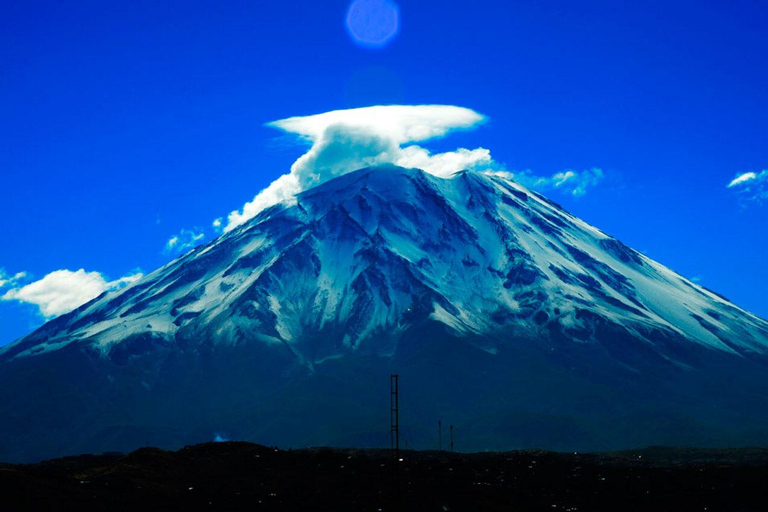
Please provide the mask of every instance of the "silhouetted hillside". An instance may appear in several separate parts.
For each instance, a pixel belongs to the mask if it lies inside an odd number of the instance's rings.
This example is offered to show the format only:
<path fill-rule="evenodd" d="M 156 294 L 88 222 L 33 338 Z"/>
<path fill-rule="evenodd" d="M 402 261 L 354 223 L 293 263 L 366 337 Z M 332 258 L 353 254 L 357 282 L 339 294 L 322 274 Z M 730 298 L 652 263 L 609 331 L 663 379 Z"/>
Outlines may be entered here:
<path fill-rule="evenodd" d="M 384 450 L 316 449 L 285 451 L 247 443 L 230 442 L 192 446 L 173 453 L 148 447 L 124 456 L 119 454 L 63 458 L 32 465 L 0 465 L 0 489 L 5 503 L 18 503 L 16 510 L 281 510 L 364 511 L 415 510 L 423 511 L 534 510 L 560 511 L 629 510 L 767 510 L 768 449 L 711 450 L 655 448 L 606 454 L 568 454 L 538 451 L 464 454 L 432 451 L 402 451 L 399 466 L 399 488 L 390 453 Z"/>

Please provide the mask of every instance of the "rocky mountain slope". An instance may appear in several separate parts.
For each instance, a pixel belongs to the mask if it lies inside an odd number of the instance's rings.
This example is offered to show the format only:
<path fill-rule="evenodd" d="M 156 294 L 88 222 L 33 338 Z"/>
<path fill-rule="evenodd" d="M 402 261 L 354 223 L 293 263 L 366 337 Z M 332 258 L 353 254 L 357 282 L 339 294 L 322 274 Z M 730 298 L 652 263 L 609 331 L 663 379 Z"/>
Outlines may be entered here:
<path fill-rule="evenodd" d="M 147 442 L 169 447 L 212 438 L 218 430 L 241 439 L 295 446 L 318 444 L 381 445 L 387 443 L 387 374 L 398 371 L 404 378 L 404 429 L 416 444 L 428 442 L 437 419 L 450 416 L 470 437 L 471 449 L 507 448 L 602 449 L 661 443 L 716 445 L 768 443 L 766 355 L 768 351 L 768 323 L 633 250 L 568 213 L 545 198 L 499 175 L 465 172 L 444 180 L 417 170 L 391 167 L 355 171 L 300 194 L 293 203 L 274 206 L 240 227 L 188 253 L 124 289 L 101 296 L 0 351 L 0 413 L 12 420 L 0 428 L 0 459 L 18 460 L 98 449 L 129 449 Z"/>

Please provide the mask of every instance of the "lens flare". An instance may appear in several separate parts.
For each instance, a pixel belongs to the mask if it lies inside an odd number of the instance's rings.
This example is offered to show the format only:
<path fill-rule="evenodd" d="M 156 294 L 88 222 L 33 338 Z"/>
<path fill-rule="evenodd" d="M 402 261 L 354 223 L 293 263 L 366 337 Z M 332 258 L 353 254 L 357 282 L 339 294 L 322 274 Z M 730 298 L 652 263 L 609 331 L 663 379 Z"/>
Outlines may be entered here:
<path fill-rule="evenodd" d="M 363 47 L 376 48 L 381 48 L 391 41 L 398 33 L 400 16 L 398 6 L 390 0 L 354 0 L 347 11 L 346 26 L 349 33 L 354 42 Z"/>

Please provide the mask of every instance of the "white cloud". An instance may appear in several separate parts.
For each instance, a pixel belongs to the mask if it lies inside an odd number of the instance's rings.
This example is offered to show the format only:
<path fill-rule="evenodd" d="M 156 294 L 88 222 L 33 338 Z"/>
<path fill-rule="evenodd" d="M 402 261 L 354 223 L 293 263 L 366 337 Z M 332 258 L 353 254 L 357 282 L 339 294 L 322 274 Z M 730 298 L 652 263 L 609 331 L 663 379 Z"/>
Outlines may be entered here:
<path fill-rule="evenodd" d="M 0 299 L 5 301 L 13 300 L 38 306 L 41 315 L 49 319 L 68 312 L 91 300 L 106 291 L 114 290 L 140 279 L 143 274 L 137 273 L 123 277 L 114 281 L 107 281 L 100 272 L 87 272 L 83 269 L 72 271 L 64 269 L 55 271 L 48 274 L 40 280 L 8 290 Z"/>
<path fill-rule="evenodd" d="M 757 177 L 756 173 L 752 172 L 747 172 L 739 175 L 732 180 L 727 186 L 727 188 L 731 188 L 737 186 L 742 185 L 748 182 L 748 181 L 755 180 Z"/>
<path fill-rule="evenodd" d="M 293 117 L 268 123 L 268 126 L 276 127 L 286 132 L 298 134 L 313 142 L 322 138 L 329 127 L 340 126 L 368 130 L 397 144 L 423 141 L 444 136 L 450 132 L 459 129 L 471 129 L 485 120 L 484 116 L 470 109 L 447 105 L 390 105 L 331 111 L 317 115 Z"/>
<path fill-rule="evenodd" d="M 289 173 L 279 177 L 240 209 L 230 213 L 225 224 L 218 219 L 214 223 L 214 230 L 227 232 L 249 220 L 266 208 L 282 202 L 289 203 L 299 193 L 333 178 L 361 168 L 386 164 L 393 164 L 403 167 L 418 168 L 443 178 L 463 169 L 490 172 L 502 170 L 502 166 L 493 160 L 489 150 L 484 148 L 469 149 L 463 148 L 436 154 L 414 143 L 443 137 L 454 131 L 473 129 L 487 120 L 484 116 L 470 109 L 447 105 L 391 105 L 332 111 L 317 115 L 289 118 L 272 122 L 267 125 L 298 136 L 310 145 L 309 150 L 294 162 Z M 549 177 L 535 176 L 527 171 L 507 175 L 525 185 L 541 189 L 555 189 L 580 197 L 603 179 L 602 170 L 595 168 L 582 171 L 564 171 Z"/>
<path fill-rule="evenodd" d="M 529 188 L 537 190 L 550 190 L 555 189 L 568 194 L 578 197 L 583 196 L 588 190 L 601 182 L 604 178 L 604 174 L 602 170 L 598 168 L 593 168 L 580 171 L 568 170 L 556 173 L 549 177 L 534 175 L 530 170 L 518 171 L 520 172 L 495 171 L 496 173 L 501 174 Z"/>
<path fill-rule="evenodd" d="M 734 189 L 742 199 L 746 201 L 762 203 L 763 201 L 768 200 L 768 170 L 763 170 L 759 173 L 753 172 L 746 172 L 738 175 L 730 181 L 726 188 Z"/>
<path fill-rule="evenodd" d="M 223 233 L 225 228 L 224 220 L 223 216 L 218 218 L 214 219 L 211 224 L 213 231 L 215 235 L 219 235 Z"/>
<path fill-rule="evenodd" d="M 27 277 L 27 272 L 19 272 L 13 275 L 7 274 L 3 268 L 0 268 L 0 289 L 9 286 L 13 287 L 17 285 L 17 283 Z"/>
<path fill-rule="evenodd" d="M 224 232 L 228 231 L 252 218 L 265 208 L 284 201 L 289 201 L 298 193 L 333 178 L 364 167 L 390 163 L 407 167 L 419 167 L 430 173 L 443 176 L 466 168 L 491 167 L 493 163 L 488 150 L 481 148 L 470 150 L 462 148 L 452 152 L 434 154 L 412 143 L 443 137 L 452 131 L 472 129 L 485 121 L 485 117 L 470 109 L 446 105 L 422 105 L 412 106 L 392 105 L 333 111 L 316 115 L 283 119 L 267 125 L 294 134 L 311 144 L 310 149 L 293 164 L 290 173 L 279 177 L 240 210 L 231 212 Z"/>
<path fill-rule="evenodd" d="M 426 149 L 413 145 L 402 149 L 400 157 L 394 163 L 399 166 L 409 168 L 418 168 L 435 175 L 447 177 L 459 171 L 468 169 L 491 168 L 495 165 L 488 150 L 484 148 L 479 148 L 472 150 L 461 148 L 451 152 L 432 154 Z"/>
<path fill-rule="evenodd" d="M 166 254 L 180 254 L 196 246 L 206 235 L 199 229 L 192 230 L 182 229 L 179 233 L 169 238 L 163 252 Z"/>

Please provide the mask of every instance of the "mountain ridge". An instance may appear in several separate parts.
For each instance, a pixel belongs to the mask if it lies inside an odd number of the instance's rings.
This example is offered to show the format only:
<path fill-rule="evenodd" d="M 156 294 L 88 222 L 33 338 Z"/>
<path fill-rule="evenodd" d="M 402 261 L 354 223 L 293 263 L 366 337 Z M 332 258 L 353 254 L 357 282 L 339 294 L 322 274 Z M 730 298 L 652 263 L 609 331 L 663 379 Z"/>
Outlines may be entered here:
<path fill-rule="evenodd" d="M 284 446 L 383 446 L 388 440 L 388 374 L 400 373 L 404 388 L 403 429 L 415 444 L 430 442 L 437 418 L 452 419 L 472 451 L 526 448 L 590 451 L 649 445 L 768 445 L 768 324 L 582 221 L 539 194 L 498 175 L 464 171 L 444 180 L 413 168 L 366 168 L 337 178 L 263 211 L 251 221 L 180 257 L 125 288 L 97 298 L 0 351 L 0 415 L 8 420 L 0 425 L 0 459 L 26 461 L 87 451 L 128 450 L 148 443 L 170 448 L 209 440 L 222 431 L 230 438 Z"/>
<path fill-rule="evenodd" d="M 347 336 L 365 338 L 371 328 L 396 326 L 408 313 L 397 308 L 407 297 L 392 301 L 399 293 L 379 270 L 390 270 L 417 293 L 431 296 L 435 307 L 431 314 L 458 330 L 489 335 L 494 327 L 479 317 L 489 313 L 487 295 L 504 295 L 504 290 L 528 289 L 531 297 L 522 297 L 522 304 L 509 294 L 493 304 L 497 321 L 514 310 L 536 309 L 533 324 L 544 324 L 569 306 L 559 303 L 546 310 L 535 305 L 552 297 L 551 285 L 545 298 L 540 292 L 553 282 L 562 289 L 577 291 L 557 298 L 586 306 L 597 304 L 614 316 L 644 318 L 650 323 L 725 351 L 766 351 L 768 335 L 765 322 L 717 295 L 671 271 L 567 213 L 555 203 L 504 178 L 463 171 L 446 180 L 417 171 L 394 168 L 365 169 L 337 178 L 299 195 L 291 206 L 276 205 L 232 232 L 195 249 L 122 290 L 104 295 L 38 330 L 49 340 L 52 327 L 66 323 L 66 333 L 57 332 L 60 346 L 80 337 L 116 341 L 103 333 L 110 327 L 93 328 L 102 319 L 118 313 L 123 328 L 135 316 L 152 320 L 159 325 L 146 331 L 170 338 L 202 314 L 210 319 L 222 303 L 248 314 L 247 291 L 252 282 L 275 281 L 271 268 L 306 262 L 301 258 L 292 264 L 289 257 L 301 253 L 315 272 L 316 300 L 313 306 L 324 311 L 310 328 L 322 329 L 335 308 L 372 308 L 380 317 L 377 325 L 346 325 Z M 626 277 L 629 273 L 663 279 L 685 289 L 705 298 L 706 307 L 691 307 L 672 318 L 661 313 L 656 290 L 638 287 Z M 254 312 L 265 337 L 285 341 L 298 335 L 301 321 L 280 320 L 292 313 L 278 314 L 280 295 L 257 298 L 261 308 Z M 197 289 L 184 294 L 175 293 L 209 274 L 224 246 L 249 237 L 257 241 L 239 245 L 237 259 L 217 274 L 220 293 Z M 757 332 L 740 332 L 738 343 L 728 338 L 729 326 L 720 322 L 730 315 L 757 324 Z M 434 211 L 419 211 L 402 198 L 385 196 L 387 188 L 404 188 L 417 205 L 426 205 Z M 578 318 L 561 316 L 560 325 L 575 324 L 567 333 L 576 339 L 589 335 L 579 332 Z M 367 291 L 357 295 L 358 305 L 333 302 L 345 299 L 337 295 L 357 289 Z M 470 289 L 470 297 L 455 298 L 469 288 L 473 279 L 480 279 L 484 290 Z M 257 236 L 267 230 L 278 234 L 271 247 Z M 165 300 L 151 315 L 143 314 L 145 305 Z M 12 353 L 25 354 L 13 345 L 0 351 L 0 358 Z M 497 245 L 504 254 L 489 255 L 484 247 Z M 333 201 L 333 196 L 346 194 L 353 199 Z M 354 277 L 346 280 L 338 275 L 349 270 Z M 154 280 L 173 268 L 161 283 Z M 429 223 L 443 223 L 431 233 Z M 361 258 L 341 260 L 352 252 Z M 443 266 L 435 270 L 430 256 Z M 155 294 L 142 293 L 145 288 L 155 289 Z M 265 317 L 277 315 L 272 325 Z M 34 332 L 31 340 L 42 339 Z M 478 298 L 483 304 L 469 304 Z M 461 253 L 460 264 L 453 260 Z M 474 315 L 465 314 L 474 306 Z"/>

